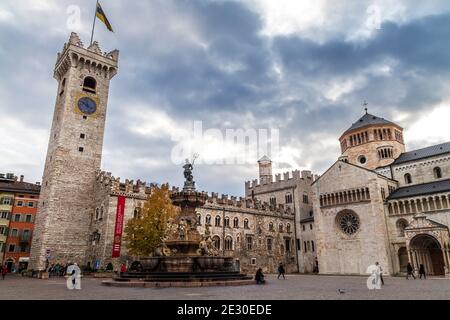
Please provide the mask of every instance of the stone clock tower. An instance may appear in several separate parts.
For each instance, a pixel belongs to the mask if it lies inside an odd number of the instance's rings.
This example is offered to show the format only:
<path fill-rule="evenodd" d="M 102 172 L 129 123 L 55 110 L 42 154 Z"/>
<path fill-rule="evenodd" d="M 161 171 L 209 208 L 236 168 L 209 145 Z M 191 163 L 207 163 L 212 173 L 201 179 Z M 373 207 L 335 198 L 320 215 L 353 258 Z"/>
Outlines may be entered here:
<path fill-rule="evenodd" d="M 76 34 L 72 32 L 69 41 L 58 54 L 53 76 L 58 82 L 58 89 L 43 177 L 39 204 L 31 250 L 31 268 L 42 270 L 45 266 L 47 258 L 52 263 L 76 262 L 80 265 L 84 263 L 89 237 L 89 224 L 91 215 L 94 210 L 93 200 L 96 172 L 100 170 L 107 104 L 110 81 L 117 73 L 119 52 L 115 50 L 109 53 L 102 53 L 96 41 L 86 49 Z"/>

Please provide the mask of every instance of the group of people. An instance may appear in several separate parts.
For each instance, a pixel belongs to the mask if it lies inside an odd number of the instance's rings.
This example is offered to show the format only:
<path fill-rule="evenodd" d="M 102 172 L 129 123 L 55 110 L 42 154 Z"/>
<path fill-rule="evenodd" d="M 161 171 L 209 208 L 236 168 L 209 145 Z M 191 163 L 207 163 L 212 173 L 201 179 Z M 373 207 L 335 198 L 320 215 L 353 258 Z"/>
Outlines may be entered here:
<path fill-rule="evenodd" d="M 257 284 L 263 284 L 266 282 L 264 278 L 265 277 L 262 271 L 262 268 L 259 268 L 256 273 L 255 276 L 255 280 Z M 383 269 L 382 268 L 379 264 L 380 263 L 376 262 L 375 265 L 377 269 L 377 275 L 379 275 L 379 280 L 381 283 L 381 285 L 384 285 L 383 273 Z M 415 280 L 414 270 L 411 264 L 411 263 L 408 262 L 407 266 L 406 279 L 408 279 L 411 275 Z M 285 269 L 282 263 L 280 263 L 278 267 L 278 275 L 277 279 L 280 279 L 281 275 L 285 280 Z M 426 275 L 425 268 L 423 264 L 420 264 L 419 269 L 419 278 L 422 279 L 426 279 Z"/>
<path fill-rule="evenodd" d="M 255 276 L 255 280 L 257 284 L 263 284 L 266 282 L 264 278 L 265 277 L 262 271 L 262 268 L 259 268 L 256 273 Z M 278 275 L 277 279 L 280 279 L 281 275 L 285 280 L 285 269 L 282 263 L 280 263 L 278 267 Z"/>
<path fill-rule="evenodd" d="M 406 279 L 408 280 L 410 275 L 411 276 L 413 277 L 413 279 L 417 279 L 416 278 L 414 274 L 414 270 L 410 262 L 408 262 L 407 267 Z M 426 279 L 426 275 L 425 268 L 423 264 L 420 264 L 419 269 L 419 277 L 421 280 L 423 276 L 423 279 Z"/>
<path fill-rule="evenodd" d="M 61 277 L 66 275 L 67 268 L 68 268 L 70 264 L 67 264 L 63 265 L 59 263 L 55 264 L 52 264 L 49 268 L 48 266 L 47 272 L 49 273 L 49 277 Z"/>

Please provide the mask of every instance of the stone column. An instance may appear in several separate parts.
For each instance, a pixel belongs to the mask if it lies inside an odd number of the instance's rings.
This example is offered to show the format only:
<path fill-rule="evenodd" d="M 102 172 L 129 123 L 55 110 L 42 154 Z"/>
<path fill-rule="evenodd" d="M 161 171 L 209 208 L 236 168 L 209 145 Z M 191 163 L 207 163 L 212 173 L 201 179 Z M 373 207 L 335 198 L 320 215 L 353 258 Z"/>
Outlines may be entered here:
<path fill-rule="evenodd" d="M 449 265 L 446 254 L 446 250 L 443 248 L 441 248 L 442 254 L 443 254 L 444 266 L 444 273 L 445 277 L 450 277 L 449 271 L 450 273 Z"/>

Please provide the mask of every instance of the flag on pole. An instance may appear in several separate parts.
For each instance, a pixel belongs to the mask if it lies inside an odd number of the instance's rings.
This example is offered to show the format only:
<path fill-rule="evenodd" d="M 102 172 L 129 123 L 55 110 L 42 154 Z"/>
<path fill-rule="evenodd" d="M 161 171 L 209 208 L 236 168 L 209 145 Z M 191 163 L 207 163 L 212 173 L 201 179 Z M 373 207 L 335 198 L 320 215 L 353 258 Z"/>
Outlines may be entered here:
<path fill-rule="evenodd" d="M 96 17 L 100 20 L 105 24 L 109 31 L 113 32 L 113 31 L 112 27 L 107 18 L 99 2 L 97 2 L 96 15 Z"/>

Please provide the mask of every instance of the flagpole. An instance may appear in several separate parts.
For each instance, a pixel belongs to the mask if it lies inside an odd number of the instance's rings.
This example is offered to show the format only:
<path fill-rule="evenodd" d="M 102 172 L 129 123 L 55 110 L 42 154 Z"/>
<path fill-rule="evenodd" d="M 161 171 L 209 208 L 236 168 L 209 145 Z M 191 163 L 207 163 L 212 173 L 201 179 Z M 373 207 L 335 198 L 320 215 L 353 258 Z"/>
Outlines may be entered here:
<path fill-rule="evenodd" d="M 92 45 L 93 41 L 94 30 L 95 28 L 96 19 L 97 9 L 99 1 L 100 0 L 97 0 L 96 3 L 95 11 L 94 16 L 94 18 L 92 30 L 90 42 L 90 45 Z"/>

